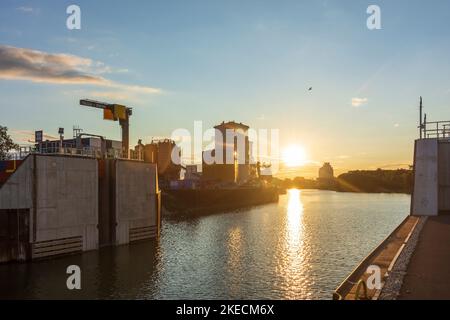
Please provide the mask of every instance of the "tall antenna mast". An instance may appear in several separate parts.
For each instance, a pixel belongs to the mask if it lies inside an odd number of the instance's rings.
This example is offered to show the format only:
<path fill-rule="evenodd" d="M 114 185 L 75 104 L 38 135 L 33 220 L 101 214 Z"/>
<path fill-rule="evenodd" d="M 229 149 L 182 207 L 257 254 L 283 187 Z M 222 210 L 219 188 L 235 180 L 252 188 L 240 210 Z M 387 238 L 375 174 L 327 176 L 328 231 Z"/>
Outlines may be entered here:
<path fill-rule="evenodd" d="M 422 139 L 423 133 L 423 126 L 424 128 L 422 120 L 423 119 L 422 116 L 423 109 L 422 100 L 422 96 L 420 96 L 420 116 L 419 123 L 420 135 L 420 139 Z"/>
<path fill-rule="evenodd" d="M 427 115 L 425 112 L 424 116 L 423 127 L 423 133 L 425 140 L 427 137 L 427 135 L 426 131 L 427 133 L 426 127 L 427 119 Z"/>

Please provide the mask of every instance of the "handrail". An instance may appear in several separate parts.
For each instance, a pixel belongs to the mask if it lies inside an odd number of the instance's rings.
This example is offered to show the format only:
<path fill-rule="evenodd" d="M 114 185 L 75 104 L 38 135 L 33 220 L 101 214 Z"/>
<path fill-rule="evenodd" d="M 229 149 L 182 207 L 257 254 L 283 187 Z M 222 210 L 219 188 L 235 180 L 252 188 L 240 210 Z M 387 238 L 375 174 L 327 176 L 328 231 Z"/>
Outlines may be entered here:
<path fill-rule="evenodd" d="M 355 296 L 355 300 L 362 300 L 359 298 L 361 287 L 362 287 L 364 291 L 364 300 L 368 300 L 369 299 L 367 290 L 367 286 L 364 280 L 360 279 L 358 282 L 356 289 Z"/>
<path fill-rule="evenodd" d="M 108 159 L 125 159 L 120 156 L 120 152 L 116 152 L 114 149 L 110 149 L 106 152 L 102 152 L 102 150 L 98 148 L 92 147 L 87 147 L 77 148 L 71 145 L 64 145 L 62 148 L 58 146 L 43 147 L 39 148 L 33 147 L 21 147 L 15 151 L 11 152 L 4 158 L 0 158 L 0 160 L 21 160 L 25 158 L 30 154 L 47 155 L 57 155 L 74 156 L 94 158 L 101 158 L 102 155 Z M 131 157 L 127 160 L 137 160 L 142 161 L 142 159 L 136 159 Z"/>
<path fill-rule="evenodd" d="M 426 118 L 421 127 L 421 130 L 422 128 L 424 134 L 424 138 L 435 138 L 439 139 L 444 138 L 444 139 L 450 137 L 450 131 L 449 129 L 450 125 L 450 121 L 426 121 Z"/>

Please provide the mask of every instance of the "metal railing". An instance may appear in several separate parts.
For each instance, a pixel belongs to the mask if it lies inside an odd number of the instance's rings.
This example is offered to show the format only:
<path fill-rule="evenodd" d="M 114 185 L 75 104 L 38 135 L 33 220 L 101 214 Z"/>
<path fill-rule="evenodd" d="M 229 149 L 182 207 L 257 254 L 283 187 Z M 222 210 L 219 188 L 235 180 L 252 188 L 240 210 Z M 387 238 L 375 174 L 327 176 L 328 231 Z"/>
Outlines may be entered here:
<path fill-rule="evenodd" d="M 450 121 L 441 121 L 427 122 L 425 121 L 422 125 L 423 138 L 427 138 L 448 139 L 450 138 Z"/>
<path fill-rule="evenodd" d="M 55 155 L 76 156 L 81 157 L 96 158 L 119 159 L 126 159 L 122 157 L 121 150 L 108 149 L 104 154 L 100 148 L 87 147 L 77 148 L 70 145 L 65 145 L 61 147 L 57 145 L 50 145 L 48 146 L 42 146 L 38 147 L 34 146 L 20 146 L 18 149 L 10 151 L 6 156 L 0 158 L 0 160 L 21 160 L 30 154 Z M 142 159 L 133 157 L 132 153 L 129 160 L 138 160 L 143 161 Z"/>
<path fill-rule="evenodd" d="M 34 148 L 29 146 L 20 146 L 17 150 L 13 150 L 7 153 L 5 156 L 1 157 L 0 156 L 0 161 L 5 160 L 20 160 L 24 159 L 27 155 L 34 152 Z"/>

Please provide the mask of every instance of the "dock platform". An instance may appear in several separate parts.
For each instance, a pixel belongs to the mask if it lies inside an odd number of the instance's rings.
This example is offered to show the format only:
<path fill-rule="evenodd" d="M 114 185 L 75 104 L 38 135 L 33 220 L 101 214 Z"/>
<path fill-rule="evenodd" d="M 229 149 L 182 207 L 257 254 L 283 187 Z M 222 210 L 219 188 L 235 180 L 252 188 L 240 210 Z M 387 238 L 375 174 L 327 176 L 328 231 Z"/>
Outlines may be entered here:
<path fill-rule="evenodd" d="M 403 284 L 398 299 L 406 299 L 410 300 L 425 299 L 450 299 L 450 252 L 449 248 L 450 242 L 450 215 L 440 215 L 442 216 L 429 217 L 421 232 L 419 240 L 412 256 L 404 277 Z"/>

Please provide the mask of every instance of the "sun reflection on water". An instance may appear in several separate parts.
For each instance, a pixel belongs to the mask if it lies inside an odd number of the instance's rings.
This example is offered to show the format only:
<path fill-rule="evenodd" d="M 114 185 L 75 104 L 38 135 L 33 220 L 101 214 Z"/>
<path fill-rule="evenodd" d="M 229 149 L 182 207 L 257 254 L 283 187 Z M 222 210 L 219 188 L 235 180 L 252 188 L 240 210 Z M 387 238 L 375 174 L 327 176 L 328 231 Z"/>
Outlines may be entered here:
<path fill-rule="evenodd" d="M 295 299 L 307 296 L 309 284 L 307 279 L 305 279 L 305 273 L 307 273 L 307 261 L 308 251 L 305 247 L 304 230 L 304 208 L 301 195 L 303 191 L 296 189 L 288 189 L 285 217 L 283 238 L 280 244 L 282 255 L 278 257 L 277 274 L 278 272 L 281 287 L 285 293 L 284 299 Z"/>
<path fill-rule="evenodd" d="M 297 249 L 300 243 L 301 234 L 302 230 L 302 218 L 304 209 L 303 204 L 301 200 L 301 191 L 297 189 L 289 189 L 288 192 L 287 220 L 287 224 L 288 230 L 287 229 L 289 245 L 292 249 Z"/>

